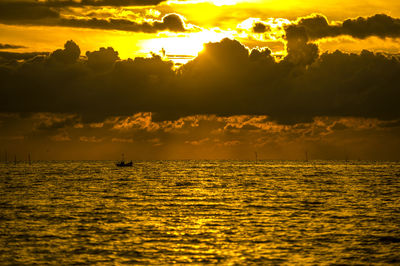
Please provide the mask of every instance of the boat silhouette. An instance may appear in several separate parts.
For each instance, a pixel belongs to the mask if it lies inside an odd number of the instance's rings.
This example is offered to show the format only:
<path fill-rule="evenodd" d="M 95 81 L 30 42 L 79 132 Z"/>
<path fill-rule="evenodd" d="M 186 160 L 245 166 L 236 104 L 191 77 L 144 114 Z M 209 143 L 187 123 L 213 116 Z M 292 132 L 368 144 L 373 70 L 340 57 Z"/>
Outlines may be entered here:
<path fill-rule="evenodd" d="M 131 167 L 133 165 L 132 161 L 126 163 L 125 161 L 121 161 L 117 163 L 116 162 L 116 166 L 121 167 Z"/>
<path fill-rule="evenodd" d="M 116 163 L 116 166 L 119 167 L 131 167 L 133 165 L 132 161 L 126 163 L 124 159 L 124 154 L 122 154 L 122 159 L 121 161 Z"/>

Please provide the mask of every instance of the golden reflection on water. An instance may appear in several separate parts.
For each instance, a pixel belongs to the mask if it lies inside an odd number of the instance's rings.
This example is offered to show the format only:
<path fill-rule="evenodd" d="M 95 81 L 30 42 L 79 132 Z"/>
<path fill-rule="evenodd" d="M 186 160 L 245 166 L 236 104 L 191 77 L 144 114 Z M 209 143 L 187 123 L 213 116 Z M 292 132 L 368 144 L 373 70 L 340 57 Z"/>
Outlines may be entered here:
<path fill-rule="evenodd" d="M 400 236 L 400 193 L 400 164 L 388 162 L 291 162 L 269 161 L 248 162 L 244 161 L 153 161 L 149 162 L 137 162 L 133 168 L 117 169 L 112 162 L 37 162 L 30 165 L 3 165 L 0 169 L 2 178 L 1 211 L 1 264 L 125 264 L 149 264 L 153 265 L 178 263 L 245 264 L 331 264 L 399 263 Z"/>

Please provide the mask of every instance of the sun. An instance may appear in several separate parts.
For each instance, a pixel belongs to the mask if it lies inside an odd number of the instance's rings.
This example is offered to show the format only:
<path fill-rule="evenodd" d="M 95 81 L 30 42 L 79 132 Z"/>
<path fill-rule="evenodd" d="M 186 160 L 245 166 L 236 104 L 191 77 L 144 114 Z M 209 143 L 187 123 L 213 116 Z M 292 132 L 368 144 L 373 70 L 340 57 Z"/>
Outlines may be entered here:
<path fill-rule="evenodd" d="M 204 44 L 210 42 L 217 42 L 221 40 L 226 37 L 232 38 L 233 34 L 229 32 L 219 32 L 212 30 L 204 30 L 200 32 L 190 33 L 182 35 L 174 36 L 166 36 L 152 39 L 148 40 L 144 40 L 141 46 L 143 46 L 143 52 L 159 54 L 166 58 L 171 60 L 176 63 L 183 64 L 197 56 L 200 51 L 203 50 Z"/>
<path fill-rule="evenodd" d="M 230 5 L 234 5 L 241 2 L 246 2 L 246 0 L 193 0 L 183 1 L 175 0 L 171 0 L 167 2 L 169 3 L 167 4 L 186 4 L 190 3 L 194 4 L 199 3 L 210 3 L 216 6 Z"/>
<path fill-rule="evenodd" d="M 212 3 L 217 6 L 230 5 L 235 5 L 240 2 L 242 1 L 238 0 L 211 0 L 208 2 L 212 2 Z"/>

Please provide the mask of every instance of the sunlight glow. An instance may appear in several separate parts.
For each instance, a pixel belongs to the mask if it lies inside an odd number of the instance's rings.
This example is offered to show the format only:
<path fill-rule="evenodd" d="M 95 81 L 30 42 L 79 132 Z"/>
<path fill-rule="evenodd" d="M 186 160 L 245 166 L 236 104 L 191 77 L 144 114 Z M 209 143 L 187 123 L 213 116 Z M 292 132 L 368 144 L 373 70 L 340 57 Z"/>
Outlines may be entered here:
<path fill-rule="evenodd" d="M 220 32 L 213 30 L 202 30 L 204 31 L 193 33 L 187 34 L 182 36 L 160 37 L 153 39 L 143 41 L 140 46 L 144 47 L 142 52 L 150 54 L 151 52 L 154 53 L 159 54 L 177 63 L 185 63 L 189 60 L 196 56 L 203 48 L 204 43 L 213 42 L 217 42 L 221 40 L 226 37 L 233 38 L 233 32 Z"/>
<path fill-rule="evenodd" d="M 260 41 L 283 41 L 283 37 L 285 34 L 284 26 L 292 23 L 290 20 L 282 18 L 269 18 L 263 21 L 259 18 L 248 18 L 237 25 L 237 29 L 239 30 L 239 36 L 242 38 L 253 38 Z M 253 32 L 252 27 L 257 23 L 262 23 L 269 26 L 269 30 L 263 33 L 257 33 Z"/>
<path fill-rule="evenodd" d="M 247 30 L 251 30 L 254 24 L 258 22 L 261 22 L 261 19 L 257 18 L 249 18 L 245 20 L 237 25 L 237 28 L 240 29 Z"/>
<path fill-rule="evenodd" d="M 233 5 L 235 5 L 242 2 L 250 2 L 247 0 L 248 1 L 244 0 L 193 0 L 183 1 L 175 0 L 171 0 L 167 2 L 169 3 L 167 4 L 185 4 L 185 5 L 189 4 L 206 3 L 210 3 L 216 6 Z"/>

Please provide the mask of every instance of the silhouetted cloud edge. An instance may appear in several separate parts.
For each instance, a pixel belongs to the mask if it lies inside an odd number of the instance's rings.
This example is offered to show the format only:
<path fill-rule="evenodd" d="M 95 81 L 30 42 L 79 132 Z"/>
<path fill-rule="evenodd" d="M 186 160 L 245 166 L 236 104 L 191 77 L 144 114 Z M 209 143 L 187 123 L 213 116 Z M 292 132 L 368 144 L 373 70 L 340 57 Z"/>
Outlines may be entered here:
<path fill-rule="evenodd" d="M 173 63 L 155 55 L 150 58 L 140 58 L 120 60 L 116 51 L 111 47 L 88 53 L 82 58 L 80 48 L 72 41 L 68 41 L 63 49 L 59 49 L 48 55 L 41 55 L 29 58 L 22 62 L 11 58 L 0 64 L 0 112 L 15 112 L 19 113 L 36 112 L 72 113 L 82 116 L 85 121 L 102 121 L 109 116 L 129 115 L 140 112 L 154 112 L 154 120 L 171 120 L 190 115 L 216 115 L 220 116 L 243 115 L 266 115 L 271 120 L 283 124 L 292 124 L 308 122 L 319 116 L 376 118 L 383 120 L 395 120 L 400 118 L 399 92 L 400 76 L 400 62 L 398 58 L 364 50 L 359 54 L 350 54 L 337 51 L 330 53 L 319 54 L 317 45 L 308 43 L 303 31 L 299 31 L 296 38 L 288 38 L 288 54 L 281 62 L 276 62 L 267 48 L 249 50 L 236 40 L 226 39 L 216 43 L 205 44 L 204 50 L 196 58 L 184 65 L 177 71 L 173 71 Z"/>

